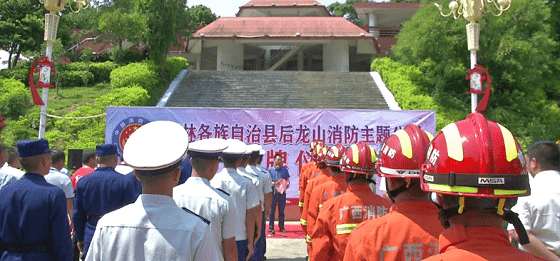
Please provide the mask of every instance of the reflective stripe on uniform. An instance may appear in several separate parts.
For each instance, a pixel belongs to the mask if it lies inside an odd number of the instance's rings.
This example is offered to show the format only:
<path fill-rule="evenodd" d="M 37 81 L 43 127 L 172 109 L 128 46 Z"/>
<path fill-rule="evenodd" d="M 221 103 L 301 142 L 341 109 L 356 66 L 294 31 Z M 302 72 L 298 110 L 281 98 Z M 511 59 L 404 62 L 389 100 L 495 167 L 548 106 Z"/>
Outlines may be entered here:
<path fill-rule="evenodd" d="M 304 205 L 304 203 L 303 202 L 299 202 L 298 205 L 299 207 L 303 207 Z"/>
<path fill-rule="evenodd" d="M 337 234 L 348 234 L 352 232 L 356 227 L 359 223 L 350 223 L 348 224 L 341 224 L 336 226 L 337 232 Z"/>
<path fill-rule="evenodd" d="M 321 209 L 322 205 L 323 204 L 319 204 L 319 211 Z"/>
<path fill-rule="evenodd" d="M 307 221 L 303 219 L 300 219 L 301 226 L 302 225 L 307 225 Z"/>
<path fill-rule="evenodd" d="M 308 243 L 312 243 L 312 240 L 310 236 L 308 235 L 306 235 L 306 242 Z"/>

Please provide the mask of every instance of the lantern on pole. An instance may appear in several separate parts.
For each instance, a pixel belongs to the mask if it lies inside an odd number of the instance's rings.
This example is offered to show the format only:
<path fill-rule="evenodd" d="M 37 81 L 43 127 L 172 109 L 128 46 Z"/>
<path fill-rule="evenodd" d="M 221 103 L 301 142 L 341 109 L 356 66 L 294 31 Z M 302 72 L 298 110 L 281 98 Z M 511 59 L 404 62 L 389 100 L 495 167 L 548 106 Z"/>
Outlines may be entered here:
<path fill-rule="evenodd" d="M 468 49 L 470 52 L 470 56 L 471 64 L 470 69 L 477 69 L 477 53 L 479 49 L 480 25 L 476 22 L 480 20 L 485 13 L 490 13 L 495 16 L 499 16 L 503 14 L 503 12 L 509 9 L 511 5 L 511 0 L 460 0 L 460 4 L 456 0 L 452 0 L 449 5 L 450 12 L 446 14 L 443 11 L 443 6 L 439 4 L 435 3 L 436 6 L 439 10 L 441 15 L 445 17 L 453 15 L 456 20 L 462 16 L 470 22 L 466 25 L 468 44 Z M 478 104 L 478 99 L 477 92 L 471 92 L 471 112 L 475 112 Z M 476 83 L 471 82 L 471 86 Z"/>
<path fill-rule="evenodd" d="M 42 68 L 42 75 L 50 75 L 52 65 L 52 49 L 53 45 L 56 41 L 57 30 L 60 17 L 56 13 L 63 11 L 69 0 L 39 0 L 40 3 L 44 4 L 45 8 L 50 12 L 45 15 L 45 27 L 44 40 L 46 43 L 46 61 L 42 61 L 51 65 Z M 39 133 L 39 138 L 45 138 L 46 120 L 48 97 L 48 88 L 42 88 L 42 105 L 40 114 Z M 82 9 L 87 8 L 88 4 L 85 0 L 76 0 L 78 9 L 74 10 L 70 5 L 70 7 L 73 12 L 78 12 Z M 43 82 L 46 86 L 50 86 L 50 77 L 46 77 L 46 82 Z"/>

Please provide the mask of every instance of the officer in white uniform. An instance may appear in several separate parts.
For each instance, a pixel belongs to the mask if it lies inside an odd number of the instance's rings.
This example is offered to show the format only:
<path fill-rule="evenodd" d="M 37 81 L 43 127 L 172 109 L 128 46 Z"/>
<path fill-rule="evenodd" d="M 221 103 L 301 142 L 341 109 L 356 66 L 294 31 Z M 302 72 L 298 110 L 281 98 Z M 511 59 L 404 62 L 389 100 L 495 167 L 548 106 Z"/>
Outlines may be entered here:
<path fill-rule="evenodd" d="M 236 227 L 236 232 L 235 236 L 238 250 L 238 260 L 243 261 L 247 259 L 247 256 L 252 256 L 254 249 L 254 229 L 256 225 L 255 215 L 257 211 L 260 211 L 260 207 L 257 192 L 250 179 L 243 177 L 238 174 L 237 169 L 241 164 L 242 160 L 242 156 L 246 150 L 246 146 L 243 142 L 233 139 L 228 139 L 228 148 L 223 151 L 222 160 L 224 164 L 224 169 L 215 175 L 210 182 L 211 186 L 221 189 L 229 193 L 233 203 L 237 218 Z"/>
<path fill-rule="evenodd" d="M 192 169 L 192 173 L 185 183 L 175 187 L 173 191 L 173 197 L 178 206 L 185 207 L 210 221 L 213 237 L 222 253 L 225 261 L 232 261 L 237 260 L 238 256 L 235 237 L 236 219 L 232 201 L 228 193 L 215 188 L 211 187 L 209 181 L 213 178 L 217 171 L 223 150 L 227 148 L 228 144 L 224 139 L 212 138 L 201 140 L 189 144 L 188 155 L 191 159 Z"/>
<path fill-rule="evenodd" d="M 256 176 L 259 180 L 262 185 L 259 189 L 259 193 L 263 193 L 264 201 L 262 210 L 261 227 L 261 236 L 257 242 L 255 246 L 255 255 L 253 260 L 258 261 L 265 260 L 264 256 L 266 251 L 266 237 L 264 228 L 267 215 L 270 210 L 272 197 L 272 182 L 269 176 L 258 169 L 256 165 L 260 157 L 260 151 L 262 148 L 262 146 L 257 144 L 252 144 L 248 146 L 248 149 L 251 153 L 249 159 L 248 164 L 245 168 L 248 172 Z"/>
<path fill-rule="evenodd" d="M 181 170 L 179 166 L 186 156 L 189 140 L 188 134 L 180 124 L 168 121 L 154 121 L 141 127 L 132 134 L 125 145 L 123 157 L 126 162 L 134 168 L 134 172 L 142 184 L 142 195 L 133 203 L 105 215 L 99 220 L 87 255 L 86 260 L 117 260 L 121 261 L 152 260 L 223 260 L 218 248 L 212 237 L 209 221 L 197 215 L 185 208 L 181 209 L 172 198 L 173 188 L 178 182 Z"/>

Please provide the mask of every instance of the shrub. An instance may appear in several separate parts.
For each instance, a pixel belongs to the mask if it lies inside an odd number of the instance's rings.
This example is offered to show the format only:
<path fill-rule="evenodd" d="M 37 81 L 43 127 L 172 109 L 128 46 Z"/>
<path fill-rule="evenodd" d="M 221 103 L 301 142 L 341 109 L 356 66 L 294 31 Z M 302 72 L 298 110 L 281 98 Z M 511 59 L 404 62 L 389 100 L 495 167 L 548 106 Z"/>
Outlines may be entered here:
<path fill-rule="evenodd" d="M 67 145 L 71 140 L 71 135 L 56 129 L 52 130 L 49 130 L 45 132 L 45 137 L 49 142 L 51 149 L 61 150 L 65 150 L 67 149 Z"/>
<path fill-rule="evenodd" d="M 87 71 L 60 71 L 62 72 L 57 72 L 58 77 L 58 81 L 59 87 L 68 87 L 89 86 L 87 85 L 93 83 L 94 79 L 94 75 L 91 72 Z"/>
<path fill-rule="evenodd" d="M 29 91 L 23 83 L 17 80 L 13 79 L 0 79 L 0 114 L 10 118 L 17 118 L 25 113 L 25 111 L 29 105 L 29 102 L 31 98 Z"/>
<path fill-rule="evenodd" d="M 145 59 L 144 55 L 138 51 L 125 49 L 116 47 L 112 52 L 110 56 L 111 60 L 119 64 L 127 64 L 131 63 L 140 62 Z"/>
<path fill-rule="evenodd" d="M 91 47 L 87 46 L 82 52 L 79 58 L 80 60 L 81 61 L 88 62 L 92 61 L 94 56 L 93 51 Z"/>
<path fill-rule="evenodd" d="M 140 86 L 149 91 L 157 87 L 159 82 L 158 74 L 157 73 L 155 67 L 152 63 L 146 61 L 141 63 L 132 63 L 122 67 L 120 67 L 112 71 L 110 75 L 111 83 L 114 88 L 120 88 L 130 86 L 136 84 Z"/>
<path fill-rule="evenodd" d="M 0 78 L 4 78 L 8 79 L 12 78 L 26 84 L 29 83 L 29 72 L 30 68 L 17 68 L 15 69 L 6 69 L 0 70 Z"/>
<path fill-rule="evenodd" d="M 134 84 L 134 85 L 126 87 L 115 89 L 110 93 L 104 95 L 100 97 L 95 100 L 95 105 L 100 107 L 115 106 L 140 106 L 145 105 L 149 97 L 147 90 L 138 85 Z"/>
<path fill-rule="evenodd" d="M 189 64 L 186 58 L 180 57 L 171 57 L 166 59 L 165 69 L 165 73 L 166 77 L 170 80 L 173 80 L 181 71 L 182 70 L 188 68 Z"/>
<path fill-rule="evenodd" d="M 99 63 L 91 63 L 89 66 L 89 70 L 94 76 L 94 81 L 95 83 L 106 82 L 110 81 L 110 77 L 111 71 L 112 71 L 117 68 L 118 68 L 118 64 L 108 61 L 107 62 Z"/>

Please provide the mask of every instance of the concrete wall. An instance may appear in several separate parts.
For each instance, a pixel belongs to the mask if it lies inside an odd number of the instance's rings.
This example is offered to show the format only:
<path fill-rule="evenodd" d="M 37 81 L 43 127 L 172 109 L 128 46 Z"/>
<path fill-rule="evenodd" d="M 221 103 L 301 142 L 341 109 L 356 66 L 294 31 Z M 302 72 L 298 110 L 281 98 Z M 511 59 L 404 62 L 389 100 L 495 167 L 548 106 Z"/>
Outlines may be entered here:
<path fill-rule="evenodd" d="M 239 44 L 234 41 L 221 41 L 217 43 L 217 70 L 224 71 L 243 70 L 244 52 L 243 45 Z"/>
<path fill-rule="evenodd" d="M 323 45 L 323 71 L 330 71 L 349 72 L 350 68 L 349 63 L 349 46 L 347 40 L 333 40 L 328 43 Z"/>

